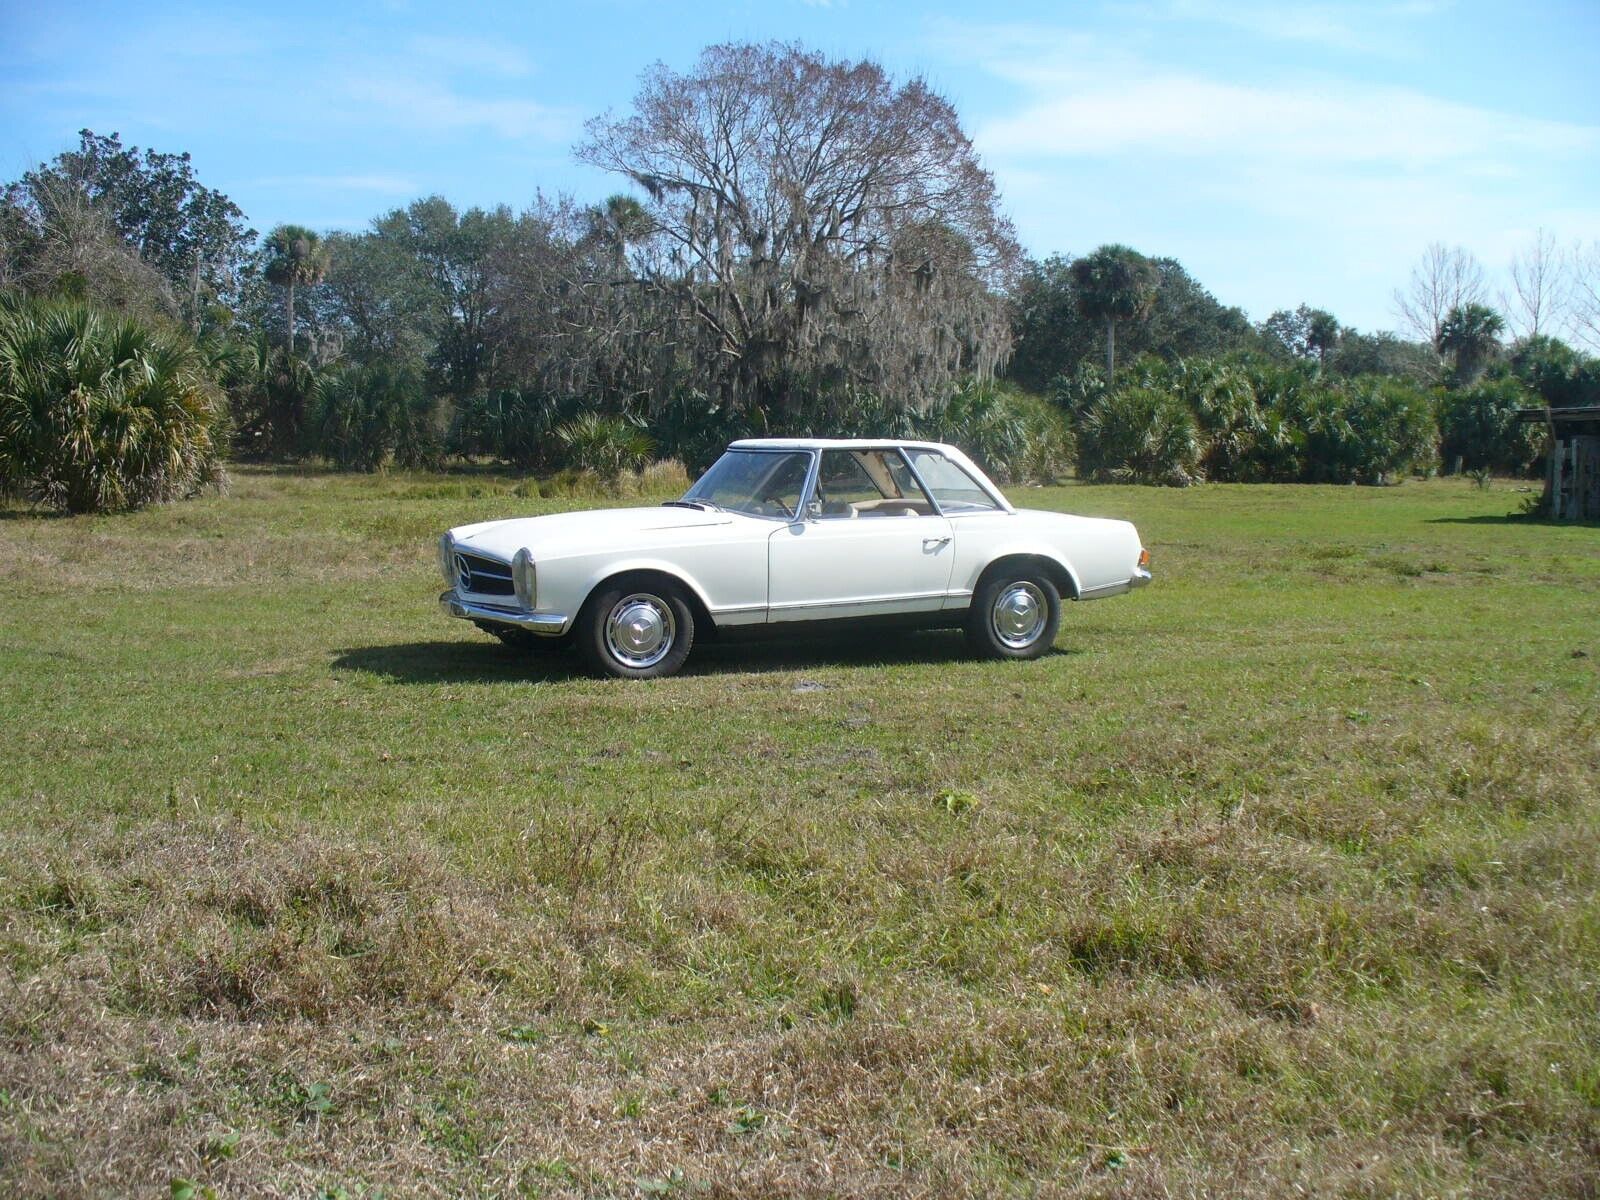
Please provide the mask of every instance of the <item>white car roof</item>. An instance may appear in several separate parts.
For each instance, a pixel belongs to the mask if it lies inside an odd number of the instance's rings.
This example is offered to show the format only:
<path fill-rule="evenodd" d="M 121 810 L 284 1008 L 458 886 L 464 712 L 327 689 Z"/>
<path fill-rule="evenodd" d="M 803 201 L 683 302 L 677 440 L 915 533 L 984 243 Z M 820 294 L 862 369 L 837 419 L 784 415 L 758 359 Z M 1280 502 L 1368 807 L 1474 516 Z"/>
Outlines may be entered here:
<path fill-rule="evenodd" d="M 729 449 L 791 450 L 856 449 L 895 447 L 927 449 L 948 453 L 956 448 L 942 443 L 894 438 L 870 439 L 788 438 L 755 438 L 737 440 L 730 443 Z"/>

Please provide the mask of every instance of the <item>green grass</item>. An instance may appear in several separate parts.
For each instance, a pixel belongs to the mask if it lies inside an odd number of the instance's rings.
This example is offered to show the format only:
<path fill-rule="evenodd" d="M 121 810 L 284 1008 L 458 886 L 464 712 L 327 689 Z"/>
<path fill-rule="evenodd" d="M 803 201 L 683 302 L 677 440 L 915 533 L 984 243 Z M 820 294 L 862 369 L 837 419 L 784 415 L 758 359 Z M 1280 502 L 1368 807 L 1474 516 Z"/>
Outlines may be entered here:
<path fill-rule="evenodd" d="M 566 660 L 525 662 L 437 611 L 433 540 L 447 525 L 567 506 L 490 475 L 343 477 L 240 469 L 231 495 L 114 518 L 49 519 L 0 512 L 0 835 L 0 1190 L 11 1196 L 164 1195 L 175 1178 L 234 1195 L 1128 1195 L 1593 1195 L 1600 1186 L 1600 532 L 1502 519 L 1521 496 L 1446 480 L 1387 489 L 1264 487 L 1028 489 L 1019 503 L 1134 519 L 1154 553 L 1157 583 L 1136 595 L 1067 608 L 1056 653 L 1030 664 L 978 663 L 951 633 L 699 648 L 683 676 L 643 685 L 593 681 Z"/>

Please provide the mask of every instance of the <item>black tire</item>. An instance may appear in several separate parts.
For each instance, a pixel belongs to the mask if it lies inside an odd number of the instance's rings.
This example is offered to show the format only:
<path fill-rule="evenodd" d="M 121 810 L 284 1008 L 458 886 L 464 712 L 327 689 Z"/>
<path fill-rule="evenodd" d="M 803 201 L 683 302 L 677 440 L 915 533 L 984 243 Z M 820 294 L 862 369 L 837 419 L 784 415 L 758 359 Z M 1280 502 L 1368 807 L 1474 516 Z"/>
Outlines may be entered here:
<path fill-rule="evenodd" d="M 633 584 L 605 584 L 587 602 L 578 620 L 577 643 L 586 663 L 597 673 L 623 679 L 650 679 L 672 675 L 682 667 L 692 647 L 695 631 L 693 612 L 677 587 L 652 581 Z"/>
<path fill-rule="evenodd" d="M 1059 629 L 1061 610 L 1060 594 L 1054 584 L 1044 573 L 1025 568 L 1001 568 L 984 578 L 975 592 L 965 625 L 967 639 L 974 652 L 985 658 L 1026 660 L 1040 657 L 1052 647 Z"/>

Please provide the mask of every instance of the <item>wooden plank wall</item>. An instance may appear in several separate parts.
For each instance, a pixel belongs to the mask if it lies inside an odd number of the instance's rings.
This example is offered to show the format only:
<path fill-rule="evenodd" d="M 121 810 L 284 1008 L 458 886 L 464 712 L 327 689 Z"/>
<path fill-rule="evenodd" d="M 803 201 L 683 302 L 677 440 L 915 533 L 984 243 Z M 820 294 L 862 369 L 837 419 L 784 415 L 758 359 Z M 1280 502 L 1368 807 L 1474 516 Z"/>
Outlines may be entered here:
<path fill-rule="evenodd" d="M 1586 435 L 1574 435 L 1559 438 L 1555 443 L 1555 453 L 1550 456 L 1550 474 L 1547 484 L 1550 490 L 1552 515 L 1559 520 L 1600 520 L 1600 436 Z"/>

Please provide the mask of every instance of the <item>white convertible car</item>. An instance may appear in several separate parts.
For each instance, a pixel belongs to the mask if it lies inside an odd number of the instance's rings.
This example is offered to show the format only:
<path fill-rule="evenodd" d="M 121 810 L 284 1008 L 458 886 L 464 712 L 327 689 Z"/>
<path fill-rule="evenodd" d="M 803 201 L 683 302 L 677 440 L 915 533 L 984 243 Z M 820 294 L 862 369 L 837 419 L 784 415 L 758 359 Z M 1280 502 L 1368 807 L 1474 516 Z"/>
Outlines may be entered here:
<path fill-rule="evenodd" d="M 443 609 L 518 648 L 576 644 L 586 661 L 600 673 L 627 678 L 659 677 L 679 670 L 697 640 L 809 622 L 884 620 L 964 627 L 974 650 L 987 657 L 1025 659 L 1043 655 L 1057 636 L 1061 599 L 1087 600 L 1116 595 L 1150 582 L 1149 555 L 1131 523 L 1014 508 L 976 465 L 949 444 L 891 440 L 766 439 L 736 441 L 683 496 L 660 507 L 592 510 L 455 527 L 440 539 L 438 560 L 449 589 L 439 598 Z"/>

